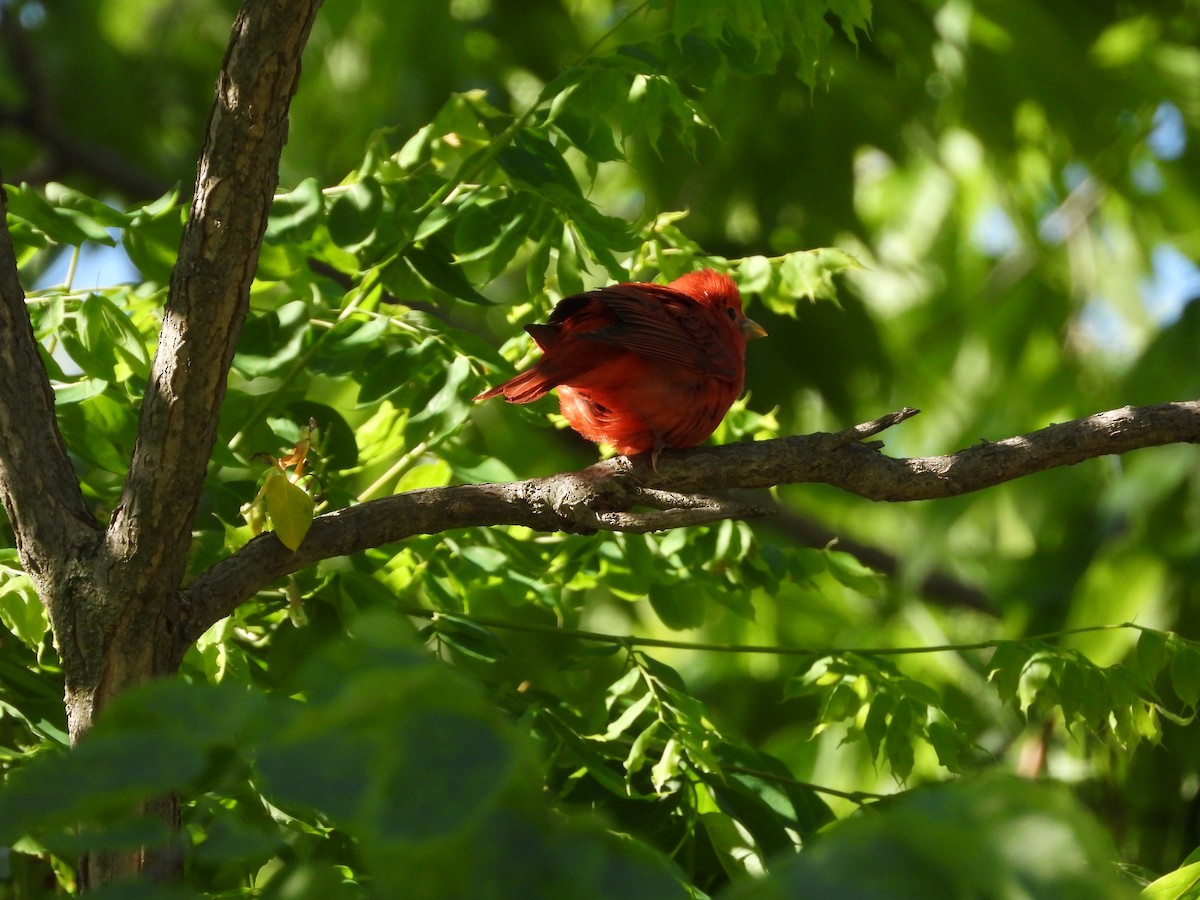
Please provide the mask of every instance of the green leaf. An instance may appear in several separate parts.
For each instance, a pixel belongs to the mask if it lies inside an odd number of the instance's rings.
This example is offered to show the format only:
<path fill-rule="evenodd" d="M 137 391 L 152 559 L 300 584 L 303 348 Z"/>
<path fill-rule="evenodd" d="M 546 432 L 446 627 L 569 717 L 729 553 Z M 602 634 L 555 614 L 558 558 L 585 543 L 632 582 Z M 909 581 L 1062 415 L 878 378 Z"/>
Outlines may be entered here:
<path fill-rule="evenodd" d="M 858 266 L 856 260 L 845 252 L 835 248 L 822 248 L 816 250 L 802 251 L 786 254 L 780 265 L 781 289 L 785 297 L 796 298 L 836 300 L 836 289 L 833 282 L 833 275 Z M 785 308 L 778 311 L 790 311 Z"/>
<path fill-rule="evenodd" d="M 418 411 L 409 418 L 404 430 L 411 446 L 420 441 L 430 445 L 436 444 L 467 421 L 470 410 L 468 399 L 469 392 L 464 387 L 471 375 L 471 367 L 468 359 L 460 356 L 453 361 L 446 370 L 444 379 L 436 392 L 418 404 Z"/>
<path fill-rule="evenodd" d="M 298 427 L 312 420 L 316 422 L 319 440 L 317 448 L 322 463 L 326 470 L 351 470 L 359 464 L 357 443 L 354 429 L 340 412 L 327 404 L 304 400 L 288 404 L 285 411 L 287 421 Z"/>
<path fill-rule="evenodd" d="M 840 583 L 867 596 L 875 596 L 879 594 L 881 579 L 878 573 L 861 563 L 851 554 L 836 550 L 826 550 L 827 571 Z"/>
<path fill-rule="evenodd" d="M 570 296 L 582 293 L 585 288 L 581 274 L 581 265 L 579 252 L 574 232 L 569 223 L 563 226 L 562 238 L 559 244 L 559 248 L 556 273 L 560 293 L 564 296 Z"/>
<path fill-rule="evenodd" d="M 433 487 L 443 487 L 451 483 L 453 471 L 449 465 L 440 459 L 433 462 L 417 465 L 405 472 L 393 489 L 393 493 L 399 493 Z M 478 564 L 477 559 L 472 558 L 468 552 L 471 548 L 464 548 L 463 553 L 464 557 Z M 507 564 L 508 557 L 503 554 L 499 554 Z M 473 548 L 477 550 L 490 550 L 490 548 Z"/>
<path fill-rule="evenodd" d="M 573 652 L 559 663 L 558 668 L 565 671 L 576 669 L 583 669 L 606 664 L 611 658 L 622 650 L 622 645 L 614 643 L 612 644 L 602 644 L 577 650 Z"/>
<path fill-rule="evenodd" d="M 408 843 L 448 837 L 460 832 L 494 802 L 512 760 L 511 753 L 495 731 L 473 716 L 437 709 L 403 711 L 391 709 L 392 721 L 382 728 L 353 716 L 341 734 L 319 728 L 317 717 L 353 713 L 345 700 L 315 705 L 259 753 L 259 765 L 267 793 L 280 802 L 295 803 L 324 811 L 379 839 Z M 388 803 L 377 802 L 382 790 Z M 397 679 L 380 679 L 381 686 Z"/>
<path fill-rule="evenodd" d="M 856 716 L 862 705 L 862 701 L 857 692 L 847 682 L 838 682 L 827 694 L 820 715 L 820 723 L 835 723 Z"/>
<path fill-rule="evenodd" d="M 1139 634 L 1136 650 L 1136 657 L 1139 671 L 1147 680 L 1152 681 L 1156 677 L 1166 664 L 1168 660 L 1168 645 L 1166 635 L 1161 632 L 1150 629 L 1142 629 Z"/>
<path fill-rule="evenodd" d="M 0 620 L 9 631 L 32 650 L 38 650 L 49 628 L 49 624 L 45 609 L 28 576 L 23 574 L 15 575 L 0 575 Z"/>
<path fill-rule="evenodd" d="M 512 178 L 538 188 L 553 184 L 566 189 L 573 195 L 581 196 L 578 181 L 560 153 L 546 137 L 530 131 L 522 131 L 511 146 L 505 148 L 497 154 L 497 161 Z"/>
<path fill-rule="evenodd" d="M 656 791 L 662 791 L 667 784 L 679 774 L 683 756 L 683 748 L 679 741 L 673 735 L 666 743 L 659 759 L 651 769 L 651 781 Z"/>
<path fill-rule="evenodd" d="M 1032 705 L 1040 699 L 1040 695 L 1046 690 L 1054 687 L 1055 663 L 1055 658 L 1049 654 L 1039 653 L 1029 659 L 1022 671 L 1017 691 L 1021 710 L 1026 713 Z"/>
<path fill-rule="evenodd" d="M 707 727 L 680 727 L 677 733 L 683 744 L 686 756 L 692 768 L 699 772 L 718 773 L 722 771 L 722 765 L 714 750 L 714 745 L 720 737 L 708 722 L 703 722 Z"/>
<path fill-rule="evenodd" d="M 477 194 L 473 193 L 461 196 L 455 201 L 436 204 L 418 224 L 411 238 L 412 242 L 424 242 L 447 226 L 457 221 L 460 214 L 474 205 Z"/>
<path fill-rule="evenodd" d="M 134 211 L 122 238 L 122 245 L 132 262 L 148 282 L 164 285 L 169 282 L 182 237 L 185 209 L 178 204 L 178 196 L 172 191 L 156 201 Z"/>
<path fill-rule="evenodd" d="M 0 699 L 0 707 L 5 714 L 24 723 L 32 733 L 46 739 L 48 746 L 67 747 L 70 742 L 66 732 L 67 724 L 62 702 L 62 684 L 40 668 L 30 668 L 27 660 L 21 659 L 19 654 L 11 651 L 0 659 L 0 681 L 5 699 Z"/>
<path fill-rule="evenodd" d="M 665 125 L 666 110 L 668 105 L 663 88 L 654 88 L 655 82 L 652 76 L 641 74 L 634 77 L 629 93 L 629 103 L 622 125 L 623 133 L 630 134 L 640 130 L 644 131 L 652 149 L 658 153 L 659 141 Z"/>
<path fill-rule="evenodd" d="M 835 669 L 835 664 L 840 664 L 840 657 L 819 657 L 811 662 L 806 670 L 799 675 L 789 679 L 785 687 L 784 698 L 789 699 L 809 695 L 818 695 L 823 693 L 840 680 L 840 670 Z"/>
<path fill-rule="evenodd" d="M 707 606 L 703 599 L 689 583 L 685 581 L 680 583 L 668 584 L 652 584 L 648 586 L 647 595 L 651 606 L 664 625 L 673 630 L 683 630 L 701 627 L 706 618 Z"/>
<path fill-rule="evenodd" d="M 746 783 L 739 779 L 722 780 L 706 774 L 704 778 L 712 795 L 722 811 L 729 815 L 746 832 L 753 838 L 754 844 L 764 856 L 793 852 L 796 848 L 795 842 L 789 837 L 787 829 L 792 823 L 780 814 Z"/>
<path fill-rule="evenodd" d="M 914 731 L 916 724 L 916 711 L 913 704 L 906 699 L 902 699 L 894 707 L 887 731 L 884 743 L 885 754 L 892 771 L 899 780 L 905 780 L 911 774 L 915 758 L 913 745 Z"/>
<path fill-rule="evenodd" d="M 477 291 L 469 281 L 461 268 L 451 262 L 451 253 L 436 241 L 429 241 L 426 247 L 409 246 L 404 251 L 404 258 L 418 275 L 430 285 L 451 296 L 470 303 L 482 305 L 491 305 L 491 301 Z"/>
<path fill-rule="evenodd" d="M 344 190 L 335 193 L 329 205 L 329 213 L 326 222 L 330 237 L 338 246 L 351 248 L 363 242 L 374 232 L 383 208 L 383 191 L 377 179 L 369 177 L 346 186 Z"/>
<path fill-rule="evenodd" d="M 866 739 L 872 760 L 877 759 L 879 752 L 887 733 L 887 723 L 895 704 L 895 695 L 889 692 L 876 691 L 871 697 L 869 708 L 863 724 L 863 732 Z"/>
<path fill-rule="evenodd" d="M 928 724 L 927 729 L 928 741 L 934 749 L 938 757 L 940 764 L 950 771 L 957 774 L 963 771 L 961 752 L 963 742 L 958 730 L 950 723 L 941 719 L 936 719 Z"/>
<path fill-rule="evenodd" d="M 640 771 L 644 766 L 649 747 L 663 724 L 660 719 L 655 719 L 639 733 L 632 743 L 624 764 L 627 774 L 631 777 Z"/>
<path fill-rule="evenodd" d="M 388 331 L 391 322 L 385 314 L 365 317 L 354 316 L 337 321 L 324 337 L 318 358 L 313 361 L 317 371 L 334 372 L 342 372 L 341 366 L 347 359 L 356 360 L 379 343 Z"/>
<path fill-rule="evenodd" d="M 33 188 L 27 185 L 5 187 L 9 214 L 25 221 L 32 225 L 56 243 L 77 246 L 90 241 L 112 246 L 115 242 L 104 226 L 96 221 L 92 210 L 64 207 L 50 202 Z"/>
<path fill-rule="evenodd" d="M 610 723 L 603 736 L 604 740 L 612 740 L 621 736 L 630 728 L 649 707 L 655 698 L 651 692 L 648 691 L 628 705 L 619 717 Z"/>
<path fill-rule="evenodd" d="M 990 775 L 910 791 L 875 814 L 849 818 L 830 827 L 806 851 L 778 861 L 766 878 L 740 881 L 723 894 L 731 900 L 762 900 L 784 897 L 986 897 L 1087 898 L 1091 900 L 1119 900 L 1137 895 L 1112 864 L 1117 852 L 1105 832 L 1062 784 Z M 1037 835 L 1035 840 L 1012 840 L 1027 828 Z"/>
<path fill-rule="evenodd" d="M 459 645 L 470 648 L 469 652 L 481 659 L 495 661 L 511 655 L 507 647 L 492 630 L 468 619 L 445 613 L 439 613 L 433 623 L 434 632 L 441 638 L 457 641 Z"/>
<path fill-rule="evenodd" d="M 631 667 L 609 686 L 606 692 L 606 705 L 611 708 L 612 704 L 619 698 L 629 694 L 639 687 L 642 682 L 642 673 L 637 667 Z"/>
<path fill-rule="evenodd" d="M 739 263 L 735 273 L 742 294 L 762 293 L 770 287 L 774 275 L 774 271 L 770 261 L 764 256 L 757 255 L 743 258 Z"/>
<path fill-rule="evenodd" d="M 136 802 L 176 788 L 199 775 L 205 763 L 204 755 L 196 741 L 184 734 L 148 733 L 95 734 L 68 752 L 44 754 L 9 775 L 0 807 L 0 838 L 6 845 L 32 829 L 69 824 L 103 814 L 110 814 Z M 131 759 L 139 760 L 137 765 L 129 765 Z"/>
<path fill-rule="evenodd" d="M 571 744 L 571 751 L 589 777 L 611 794 L 621 798 L 640 795 L 632 789 L 628 780 L 617 772 L 618 763 L 609 756 L 599 753 L 594 749 L 596 745 L 586 741 L 581 741 Z M 580 773 L 576 772 L 574 777 L 579 777 Z"/>
<path fill-rule="evenodd" d="M 594 116 L 577 113 L 567 108 L 554 119 L 554 126 L 565 135 L 571 143 L 597 162 L 606 162 L 625 158 L 614 141 L 612 129 L 600 119 Z"/>
<path fill-rule="evenodd" d="M 731 878 L 744 877 L 748 874 L 759 875 L 765 871 L 765 862 L 761 850 L 755 846 L 750 836 L 733 817 L 719 812 L 703 812 L 700 817 L 706 833 L 722 865 Z"/>
<path fill-rule="evenodd" d="M 132 323 L 127 315 L 105 296 L 94 293 L 89 295 L 81 305 L 78 314 L 81 325 L 80 336 L 84 350 L 94 365 L 103 366 L 106 373 L 113 372 L 113 380 L 119 380 L 117 362 L 124 363 L 135 374 L 143 378 L 148 377 L 150 362 L 145 339 Z M 107 355 L 110 351 L 116 358 Z"/>
<path fill-rule="evenodd" d="M 545 293 L 546 283 L 546 274 L 549 264 L 551 252 L 555 242 L 549 233 L 546 233 L 536 244 L 532 250 L 526 268 L 526 285 L 527 293 L 532 297 L 539 297 Z"/>
<path fill-rule="evenodd" d="M 1188 707 L 1195 707 L 1200 701 L 1200 650 L 1188 642 L 1176 639 L 1170 641 L 1175 645 L 1170 666 L 1170 676 L 1175 693 Z"/>
<path fill-rule="evenodd" d="M 997 646 L 988 665 L 988 678 L 996 687 L 1001 701 L 1008 701 L 1016 696 L 1022 674 L 1031 653 L 1030 647 L 1016 642 L 1002 641 Z"/>
<path fill-rule="evenodd" d="M 59 406 L 79 403 L 99 395 L 106 389 L 108 382 L 98 378 L 87 378 L 68 384 L 62 385 L 54 384 L 55 402 Z"/>
<path fill-rule="evenodd" d="M 373 406 L 404 388 L 412 386 L 414 377 L 441 356 L 438 343 L 433 337 L 391 353 L 380 347 L 366 357 L 362 365 L 363 371 L 359 385 L 357 400 L 357 407 Z"/>
<path fill-rule="evenodd" d="M 292 483 L 282 472 L 272 469 L 268 473 L 264 491 L 266 507 L 275 533 L 283 545 L 293 551 L 297 550 L 310 527 L 314 516 L 314 502 L 307 492 L 298 485 Z"/>
<path fill-rule="evenodd" d="M 1197 900 L 1200 896 L 1200 862 L 1193 862 L 1163 876 L 1146 886 L 1139 895 L 1144 900 Z"/>
<path fill-rule="evenodd" d="M 1110 682 L 1100 670 L 1091 664 L 1077 666 L 1083 679 L 1082 700 L 1083 715 L 1092 728 L 1099 730 L 1107 725 L 1112 706 Z"/>
<path fill-rule="evenodd" d="M 1084 708 L 1084 693 L 1089 685 L 1084 671 L 1092 665 L 1085 657 L 1065 659 L 1058 679 L 1059 702 L 1065 720 L 1069 725 Z"/>
<path fill-rule="evenodd" d="M 65 297 L 61 294 L 55 294 L 41 298 L 41 302 L 32 302 L 27 299 L 27 309 L 38 340 L 42 341 L 56 332 L 62 325 L 65 319 L 66 311 Z"/>
<path fill-rule="evenodd" d="M 489 277 L 495 277 L 511 262 L 529 233 L 535 214 L 529 209 L 527 199 L 506 198 L 499 201 L 472 206 L 459 217 L 454 232 L 454 260 L 460 264 L 487 259 Z"/>
<path fill-rule="evenodd" d="M 120 228 L 125 226 L 130 218 L 130 214 L 119 210 L 102 201 L 86 195 L 68 186 L 55 182 L 47 182 L 43 189 L 46 200 L 61 211 L 70 211 L 75 213 L 91 225 L 107 228 Z M 115 243 L 111 240 L 100 241 L 111 246 Z"/>
<path fill-rule="evenodd" d="M 272 205 L 265 236 L 266 240 L 275 243 L 306 241 L 312 236 L 324 212 L 325 205 L 324 197 L 317 180 L 311 177 L 303 180 L 290 192 L 276 196 Z"/>
<path fill-rule="evenodd" d="M 60 425 L 65 439 L 82 460 L 106 472 L 123 474 L 128 465 L 136 421 L 136 412 L 123 397 L 119 400 L 105 392 L 59 410 Z M 110 436 L 107 441 L 88 440 L 88 436 L 103 433 Z"/>
<path fill-rule="evenodd" d="M 306 327 L 310 320 L 310 306 L 305 300 L 293 300 L 283 304 L 277 309 L 248 319 L 243 330 L 234 365 L 241 372 L 252 377 L 274 374 L 296 363 L 305 349 L 306 335 L 310 333 Z"/>

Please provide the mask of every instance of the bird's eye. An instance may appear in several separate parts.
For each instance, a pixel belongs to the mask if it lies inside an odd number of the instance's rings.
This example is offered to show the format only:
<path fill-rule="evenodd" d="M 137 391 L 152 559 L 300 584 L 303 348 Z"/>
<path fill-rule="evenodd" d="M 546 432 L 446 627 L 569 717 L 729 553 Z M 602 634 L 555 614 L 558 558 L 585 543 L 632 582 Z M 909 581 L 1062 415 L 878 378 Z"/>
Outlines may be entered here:
<path fill-rule="evenodd" d="M 735 310 L 731 307 L 726 307 L 726 314 L 728 318 L 731 322 L 736 321 L 736 314 Z"/>

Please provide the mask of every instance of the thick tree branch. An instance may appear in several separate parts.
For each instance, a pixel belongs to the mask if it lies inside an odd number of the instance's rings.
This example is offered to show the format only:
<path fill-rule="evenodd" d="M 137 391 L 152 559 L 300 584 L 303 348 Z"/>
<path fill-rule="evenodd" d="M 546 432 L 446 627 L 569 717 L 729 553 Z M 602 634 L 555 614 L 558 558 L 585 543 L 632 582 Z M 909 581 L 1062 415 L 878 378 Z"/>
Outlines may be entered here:
<path fill-rule="evenodd" d="M 659 459 L 659 473 L 670 477 L 670 488 L 682 491 L 764 487 L 787 483 L 824 483 L 871 500 L 892 502 L 946 498 L 976 491 L 1034 473 L 1102 456 L 1173 443 L 1200 443 L 1200 400 L 1141 407 L 1123 407 L 996 442 L 984 441 L 951 455 L 905 459 L 889 458 L 877 452 L 878 445 L 856 443 L 864 425 L 838 433 L 787 437 L 755 444 L 738 444 L 679 453 L 663 453 Z"/>
<path fill-rule="evenodd" d="M 191 525 L 216 433 L 229 365 L 246 313 L 260 245 L 276 186 L 279 160 L 287 134 L 287 113 L 299 79 L 301 54 L 320 0 L 248 0 L 237 17 L 210 113 L 191 211 L 173 273 L 159 344 L 142 407 L 138 435 L 123 495 L 108 530 L 108 546 L 118 567 L 135 576 L 135 594 L 170 597 L 182 577 L 191 538 Z"/>
<path fill-rule="evenodd" d="M 676 513 L 698 507 L 727 514 L 709 516 L 706 521 L 752 514 L 752 508 L 719 500 L 690 497 L 667 512 L 628 514 L 636 506 L 662 510 L 671 495 L 735 488 L 758 488 L 787 483 L 826 483 L 871 500 L 896 501 L 945 498 L 985 488 L 1036 472 L 1142 448 L 1180 442 L 1200 443 L 1200 400 L 1112 410 L 994 443 L 986 441 L 948 456 L 896 459 L 881 455 L 878 443 L 859 442 L 916 413 L 908 409 L 836 434 L 822 433 L 660 454 L 655 472 L 647 458 L 616 457 L 581 471 L 509 484 L 462 485 L 413 491 L 319 516 L 297 552 L 287 551 L 272 534 L 262 535 L 199 577 L 184 591 L 179 611 L 187 617 L 180 634 L 189 642 L 243 601 L 277 579 L 325 558 L 357 552 L 416 535 L 474 526 L 513 524 L 543 531 L 647 530 L 677 526 Z"/>
<path fill-rule="evenodd" d="M 93 541 L 99 531 L 86 506 L 55 417 L 53 393 L 28 314 L 7 223 L 6 199 L 0 188 L 0 498 L 15 531 L 23 565 L 40 589 L 47 588 L 46 577 L 76 556 L 81 541 Z"/>

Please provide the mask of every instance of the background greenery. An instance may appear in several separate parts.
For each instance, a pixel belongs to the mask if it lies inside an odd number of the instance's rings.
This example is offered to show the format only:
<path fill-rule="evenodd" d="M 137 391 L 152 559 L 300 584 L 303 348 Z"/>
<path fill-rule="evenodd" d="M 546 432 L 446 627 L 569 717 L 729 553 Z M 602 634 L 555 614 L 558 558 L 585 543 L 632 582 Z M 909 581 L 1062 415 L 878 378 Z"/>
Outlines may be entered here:
<path fill-rule="evenodd" d="M 653 535 L 546 536 L 507 528 L 424 537 L 303 572 L 212 629 L 185 662 L 185 678 L 124 698 L 78 751 L 66 754 L 60 683 L 44 614 L 12 550 L 0 550 L 0 746 L 8 784 L 0 804 L 3 888 L 23 897 L 70 882 L 78 850 L 154 838 L 125 812 L 132 798 L 173 788 L 183 798 L 189 891 L 320 897 L 410 887 L 410 896 L 794 896 L 944 895 L 1121 897 L 1186 864 L 1200 842 L 1195 708 L 1200 696 L 1200 483 L 1194 447 L 1180 445 L 1097 461 L 954 500 L 884 507 L 811 485 L 778 489 L 778 518 Z M 705 263 L 732 269 L 770 338 L 749 347 L 746 398 L 716 435 L 719 442 L 843 427 L 910 404 L 924 413 L 885 435 L 889 454 L 930 456 L 1119 405 L 1200 397 L 1200 209 L 1200 8 L 1194 3 L 1003 2 L 805 3 L 456 0 L 448 4 L 328 3 L 313 30 L 273 214 L 196 530 L 192 567 L 199 571 L 252 536 L 239 510 L 258 493 L 265 463 L 318 423 L 312 492 L 327 509 L 412 488 L 543 475 L 588 464 L 596 450 L 554 423 L 554 405 L 471 407 L 469 397 L 532 355 L 519 325 L 542 318 L 559 296 L 616 279 L 670 277 Z M 9 187 L 10 225 L 84 492 L 105 518 L 121 486 L 208 107 L 234 4 L 116 0 L 51 5 L 23 0 L 2 10 L 0 158 Z M 689 643 L 834 649 L 793 655 L 645 646 L 562 633 L 561 629 Z M 95 266 L 117 244 L 139 273 L 128 285 Z M 1146 896 L 1191 896 L 1189 866 Z M 941 652 L 860 652 L 970 645 Z"/>

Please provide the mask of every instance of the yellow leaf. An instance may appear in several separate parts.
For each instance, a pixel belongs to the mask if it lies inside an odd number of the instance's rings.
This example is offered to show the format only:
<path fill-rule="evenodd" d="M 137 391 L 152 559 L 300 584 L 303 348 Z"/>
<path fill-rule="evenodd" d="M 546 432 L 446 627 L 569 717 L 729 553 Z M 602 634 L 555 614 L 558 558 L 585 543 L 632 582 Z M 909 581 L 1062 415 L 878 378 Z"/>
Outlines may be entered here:
<path fill-rule="evenodd" d="M 266 507 L 275 532 L 280 541 L 289 549 L 295 551 L 300 545 L 312 523 L 314 512 L 314 501 L 301 487 L 292 483 L 282 473 L 270 472 L 264 487 Z"/>

